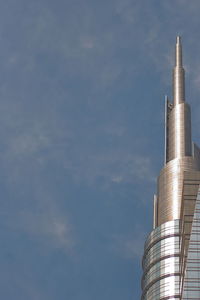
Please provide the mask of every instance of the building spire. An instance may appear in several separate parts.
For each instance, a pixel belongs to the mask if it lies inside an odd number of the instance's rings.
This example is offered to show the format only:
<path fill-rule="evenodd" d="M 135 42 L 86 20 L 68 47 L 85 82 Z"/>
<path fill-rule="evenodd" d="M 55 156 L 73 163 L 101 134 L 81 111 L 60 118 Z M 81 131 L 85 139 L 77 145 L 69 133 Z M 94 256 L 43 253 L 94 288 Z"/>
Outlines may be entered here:
<path fill-rule="evenodd" d="M 182 37 L 178 36 L 176 38 L 176 53 L 175 62 L 175 66 L 180 67 L 182 67 L 182 51 L 181 38 Z"/>
<path fill-rule="evenodd" d="M 184 77 L 185 77 L 184 73 L 184 69 L 182 65 L 182 52 L 181 37 L 177 35 L 176 40 L 175 61 L 175 66 L 173 72 L 173 97 L 174 105 L 185 102 L 185 81 Z"/>

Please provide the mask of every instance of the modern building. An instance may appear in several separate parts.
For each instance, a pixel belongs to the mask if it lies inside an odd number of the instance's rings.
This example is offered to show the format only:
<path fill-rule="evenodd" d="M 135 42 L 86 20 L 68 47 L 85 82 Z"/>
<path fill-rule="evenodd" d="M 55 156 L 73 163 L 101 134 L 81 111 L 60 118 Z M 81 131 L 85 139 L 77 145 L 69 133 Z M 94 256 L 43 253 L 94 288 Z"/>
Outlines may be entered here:
<path fill-rule="evenodd" d="M 200 149 L 191 141 L 191 116 L 190 107 L 185 98 L 185 82 L 184 69 L 182 63 L 182 51 L 181 38 L 178 36 L 176 40 L 175 57 L 175 65 L 173 71 L 173 99 L 171 103 L 166 96 L 165 103 L 165 159 L 164 164 L 157 181 L 157 193 L 154 197 L 154 208 L 153 229 L 145 243 L 143 259 L 142 263 L 143 267 L 142 288 L 142 300 L 164 300 L 169 299 L 200 300 L 200 193 L 199 189 L 200 179 Z"/>

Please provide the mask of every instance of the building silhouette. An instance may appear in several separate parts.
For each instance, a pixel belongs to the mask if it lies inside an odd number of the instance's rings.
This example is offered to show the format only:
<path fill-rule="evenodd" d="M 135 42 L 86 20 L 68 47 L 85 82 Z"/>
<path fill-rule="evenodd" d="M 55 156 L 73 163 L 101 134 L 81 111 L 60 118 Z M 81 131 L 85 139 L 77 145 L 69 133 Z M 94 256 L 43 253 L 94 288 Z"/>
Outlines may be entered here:
<path fill-rule="evenodd" d="M 175 65 L 173 71 L 173 98 L 172 103 L 166 96 L 165 103 L 165 157 L 164 164 L 157 181 L 157 193 L 154 197 L 154 208 L 153 229 L 145 243 L 143 259 L 142 263 L 143 267 L 142 288 L 142 300 L 165 300 L 169 299 L 200 300 L 200 192 L 198 193 L 200 181 L 200 150 L 196 144 L 192 143 L 191 136 L 191 116 L 190 107 L 185 98 L 185 81 L 184 70 L 182 62 L 182 50 L 181 39 L 178 35 L 176 39 L 175 56 Z"/>

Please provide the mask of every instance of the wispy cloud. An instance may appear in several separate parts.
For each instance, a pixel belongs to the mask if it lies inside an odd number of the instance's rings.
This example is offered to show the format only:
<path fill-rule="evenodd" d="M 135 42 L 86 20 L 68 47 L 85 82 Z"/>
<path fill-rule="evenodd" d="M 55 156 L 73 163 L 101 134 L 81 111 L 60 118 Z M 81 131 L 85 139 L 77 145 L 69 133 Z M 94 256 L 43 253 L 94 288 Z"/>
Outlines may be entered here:
<path fill-rule="evenodd" d="M 38 251 L 44 251 L 46 256 L 61 252 L 66 260 L 84 248 L 84 263 L 88 271 L 93 262 L 89 254 L 101 243 L 110 250 L 105 255 L 118 256 L 129 260 L 141 258 L 146 229 L 137 225 L 143 221 L 139 220 L 142 214 L 141 206 L 150 208 L 151 202 L 149 192 L 155 184 L 155 163 L 152 156 L 159 155 L 157 147 L 151 152 L 148 146 L 157 144 L 152 123 L 161 118 L 155 105 L 155 97 L 159 98 L 160 93 L 171 87 L 171 70 L 173 63 L 173 44 L 176 34 L 183 34 L 184 46 L 184 60 L 190 79 L 188 87 L 196 98 L 195 121 L 198 128 L 199 124 L 198 96 L 199 92 L 199 12 L 200 4 L 199 0 L 151 1 L 114 0 L 110 1 L 19 1 L 16 6 L 13 0 L 0 3 L 0 39 L 1 43 L 0 102 L 0 148 L 1 228 L 5 229 L 6 238 L 2 241 L 2 245 L 9 239 L 8 235 L 22 236 L 21 242 L 29 250 L 30 245 L 34 245 L 33 254 L 24 259 L 30 276 L 25 282 L 25 276 L 16 268 L 15 263 L 10 264 L 16 271 L 13 276 L 20 281 L 16 283 L 14 298 L 19 289 L 24 290 L 24 299 L 53 299 L 66 297 L 66 284 L 54 280 L 57 274 L 53 272 L 52 279 L 48 276 L 45 264 L 34 254 Z M 68 278 L 71 295 L 76 299 L 81 298 L 76 294 L 77 284 L 84 285 L 83 293 L 87 288 L 83 282 L 84 276 L 80 273 L 84 266 L 79 259 L 79 265 Z M 49 279 L 49 291 L 42 293 L 47 287 L 33 279 L 30 270 L 35 264 L 42 270 L 45 277 Z M 125 211 L 123 218 L 131 219 L 131 226 L 135 227 L 130 235 L 130 224 L 124 224 L 123 231 L 119 225 L 119 216 L 122 210 L 121 202 Z M 7 252 L 15 253 L 16 246 L 10 237 Z M 92 299 L 91 283 L 85 296 L 79 291 L 83 299 Z M 101 295 L 94 284 L 95 295 L 99 294 L 99 299 L 110 299 L 110 295 Z M 108 244 L 101 241 L 97 233 L 99 229 L 99 236 L 109 236 Z M 88 217 L 87 223 L 81 211 L 83 207 Z M 96 268 L 100 272 L 99 261 L 94 257 Z M 7 290 L 10 282 L 10 273 L 6 276 Z M 100 203 L 95 202 L 102 193 L 104 198 Z M 104 280 L 105 269 L 97 275 Z M 111 218 L 118 229 L 110 228 Z M 68 272 L 68 261 L 61 272 Z M 132 198 L 132 189 L 137 197 Z M 127 205 L 135 206 L 131 211 Z M 99 194 L 95 198 L 95 189 Z M 116 299 L 124 297 L 119 294 Z M 84 234 L 81 238 L 77 234 Z M 161 88 L 160 81 L 164 82 Z"/>
<path fill-rule="evenodd" d="M 107 153 L 95 154 L 88 153 L 87 155 L 70 162 L 66 162 L 64 166 L 71 174 L 74 179 L 79 182 L 83 182 L 90 185 L 98 182 L 99 179 L 103 180 L 104 184 L 109 186 L 111 182 L 116 183 L 133 183 L 138 181 L 146 181 L 155 182 L 155 176 L 152 164 L 150 158 L 148 157 L 127 153 L 126 151 L 119 151 L 114 149 L 110 152 L 109 150 Z"/>
<path fill-rule="evenodd" d="M 46 207 L 46 211 L 39 213 L 28 210 L 19 211 L 15 211 L 14 215 L 11 211 L 5 213 L 1 211 L 1 217 L 3 226 L 8 230 L 12 230 L 18 234 L 23 232 L 32 239 L 35 240 L 36 245 L 38 245 L 38 240 L 44 247 L 48 247 L 49 251 L 52 249 L 57 248 L 62 250 L 67 254 L 74 254 L 75 239 L 75 235 L 72 224 L 67 220 L 67 216 L 62 214 L 57 210 L 52 211 L 49 209 L 51 206 L 51 202 L 47 201 L 48 207 Z"/>
<path fill-rule="evenodd" d="M 129 236 L 125 234 L 117 235 L 117 234 L 112 236 L 110 248 L 111 252 L 112 251 L 116 254 L 126 259 L 131 259 L 129 260 L 138 259 L 142 260 L 141 259 L 143 253 L 144 247 L 144 242 L 147 234 L 146 234 L 142 228 L 141 228 L 137 231 L 133 232 L 132 236 Z"/>

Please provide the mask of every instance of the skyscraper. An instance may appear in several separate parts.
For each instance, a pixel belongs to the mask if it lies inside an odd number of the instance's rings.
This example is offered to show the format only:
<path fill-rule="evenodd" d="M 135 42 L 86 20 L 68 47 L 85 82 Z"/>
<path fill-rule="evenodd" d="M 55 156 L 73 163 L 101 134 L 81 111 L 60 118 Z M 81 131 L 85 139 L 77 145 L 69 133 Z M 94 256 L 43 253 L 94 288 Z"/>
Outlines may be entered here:
<path fill-rule="evenodd" d="M 184 70 L 182 62 L 182 51 L 181 38 L 178 36 L 176 40 L 175 55 L 175 65 L 173 71 L 173 88 L 172 103 L 166 96 L 165 103 L 165 153 L 164 166 L 161 171 L 157 181 L 157 193 L 154 197 L 154 208 L 153 229 L 145 243 L 143 259 L 142 296 L 142 300 L 180 299 L 181 300 L 200 299 L 200 195 L 198 192 L 200 181 L 200 151 L 196 144 L 192 143 L 191 138 L 191 116 L 190 107 L 185 98 L 185 79 Z"/>

